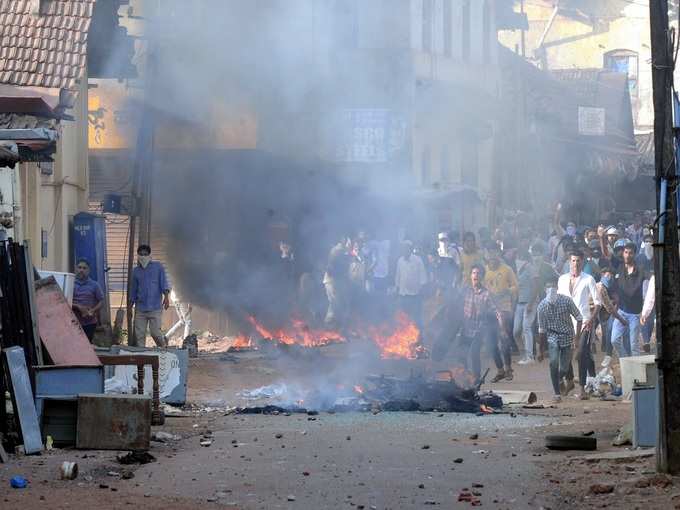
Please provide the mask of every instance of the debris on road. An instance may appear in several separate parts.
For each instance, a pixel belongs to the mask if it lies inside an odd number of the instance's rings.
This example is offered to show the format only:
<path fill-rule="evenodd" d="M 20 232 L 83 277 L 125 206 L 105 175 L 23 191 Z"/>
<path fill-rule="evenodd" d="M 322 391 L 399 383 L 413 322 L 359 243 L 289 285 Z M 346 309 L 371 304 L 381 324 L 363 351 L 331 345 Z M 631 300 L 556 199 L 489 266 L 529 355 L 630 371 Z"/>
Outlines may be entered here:
<path fill-rule="evenodd" d="M 589 490 L 591 494 L 599 495 L 604 494 L 609 494 L 614 492 L 615 486 L 611 484 L 592 484 Z"/>
<path fill-rule="evenodd" d="M 16 476 L 11 478 L 10 483 L 11 487 L 17 489 L 22 489 L 27 487 L 28 481 L 28 480 L 20 476 Z"/>
<path fill-rule="evenodd" d="M 64 480 L 74 480 L 78 475 L 78 464 L 74 462 L 64 461 L 60 467 L 60 478 Z"/>
<path fill-rule="evenodd" d="M 169 433 L 162 431 L 154 431 L 151 436 L 151 441 L 160 442 L 164 443 L 170 441 L 177 441 L 181 439 L 181 436 Z"/>
<path fill-rule="evenodd" d="M 588 451 L 597 449 L 597 440 L 593 437 L 558 435 L 549 435 L 545 437 L 546 447 L 553 450 L 584 450 Z"/>
<path fill-rule="evenodd" d="M 121 464 L 125 465 L 138 464 L 145 464 L 155 462 L 156 458 L 151 454 L 147 452 L 143 451 L 132 451 L 123 456 L 117 456 L 117 461 Z"/>

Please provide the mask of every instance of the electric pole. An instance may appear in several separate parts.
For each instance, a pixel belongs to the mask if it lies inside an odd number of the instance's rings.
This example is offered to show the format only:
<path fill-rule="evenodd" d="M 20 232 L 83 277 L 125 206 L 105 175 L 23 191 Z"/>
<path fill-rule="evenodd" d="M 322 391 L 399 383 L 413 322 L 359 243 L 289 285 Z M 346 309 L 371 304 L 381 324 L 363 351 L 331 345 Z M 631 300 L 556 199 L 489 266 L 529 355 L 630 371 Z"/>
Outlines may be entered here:
<path fill-rule="evenodd" d="M 654 139 L 658 213 L 655 250 L 656 312 L 656 324 L 659 408 L 659 434 L 657 444 L 657 467 L 659 471 L 674 474 L 680 473 L 680 364 L 680 262 L 678 254 L 678 236 L 677 197 L 676 193 L 677 177 L 674 142 L 672 89 L 673 85 L 674 50 L 669 28 L 668 0 L 650 0 L 651 39 L 654 115 Z"/>

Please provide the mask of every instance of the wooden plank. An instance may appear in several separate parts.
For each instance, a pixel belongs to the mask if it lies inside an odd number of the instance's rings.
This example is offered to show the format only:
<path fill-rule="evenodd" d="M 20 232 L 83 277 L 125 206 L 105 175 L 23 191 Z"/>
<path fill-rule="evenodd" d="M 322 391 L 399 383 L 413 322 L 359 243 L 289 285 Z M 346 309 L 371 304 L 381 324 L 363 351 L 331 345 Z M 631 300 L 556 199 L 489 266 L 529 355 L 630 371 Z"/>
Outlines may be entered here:
<path fill-rule="evenodd" d="M 3 350 L 3 352 L 11 387 L 12 401 L 15 413 L 22 433 L 24 448 L 26 454 L 38 453 L 42 451 L 43 447 L 39 425 L 23 348 L 16 346 Z"/>
<path fill-rule="evenodd" d="M 101 364 L 92 345 L 87 338 L 81 326 L 53 276 L 36 282 L 36 302 L 38 313 L 39 329 L 42 333 L 42 341 L 49 356 L 55 365 L 101 366 Z"/>

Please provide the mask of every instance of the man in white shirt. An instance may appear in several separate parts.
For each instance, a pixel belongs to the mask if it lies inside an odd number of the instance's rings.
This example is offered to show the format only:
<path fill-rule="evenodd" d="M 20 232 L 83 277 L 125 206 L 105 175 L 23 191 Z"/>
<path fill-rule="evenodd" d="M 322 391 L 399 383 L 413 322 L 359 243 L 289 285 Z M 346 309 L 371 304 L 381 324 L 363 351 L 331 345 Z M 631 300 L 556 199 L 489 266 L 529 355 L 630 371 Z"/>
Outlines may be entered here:
<path fill-rule="evenodd" d="M 407 241 L 403 243 L 402 254 L 397 263 L 395 278 L 395 286 L 399 301 L 399 306 L 401 310 L 408 314 L 417 325 L 418 329 L 422 331 L 422 307 L 421 292 L 423 287 L 428 281 L 427 273 L 423 262 L 421 258 L 413 253 L 413 246 L 411 242 Z"/>
<path fill-rule="evenodd" d="M 575 340 L 575 351 L 579 372 L 580 398 L 584 400 L 588 398 L 585 389 L 586 380 L 588 375 L 595 376 L 595 366 L 591 351 L 591 342 L 596 326 L 595 321 L 600 309 L 601 302 L 594 277 L 582 272 L 584 261 L 584 254 L 579 251 L 573 251 L 569 257 L 569 263 L 570 269 L 569 273 L 561 276 L 558 282 L 558 293 L 571 297 L 582 316 L 583 322 L 580 337 Z M 567 381 L 567 392 L 574 388 L 572 368 Z M 594 306 L 591 311 L 591 300 Z"/>

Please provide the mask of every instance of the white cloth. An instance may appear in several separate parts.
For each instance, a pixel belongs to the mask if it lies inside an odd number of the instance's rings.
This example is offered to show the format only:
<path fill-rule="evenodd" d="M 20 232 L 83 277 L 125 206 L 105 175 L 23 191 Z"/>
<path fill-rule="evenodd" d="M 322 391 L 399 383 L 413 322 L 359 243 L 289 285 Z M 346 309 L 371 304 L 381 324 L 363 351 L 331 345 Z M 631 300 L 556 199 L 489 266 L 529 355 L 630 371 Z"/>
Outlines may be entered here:
<path fill-rule="evenodd" d="M 649 280 L 645 294 L 644 302 L 642 310 L 641 315 L 646 320 L 648 319 L 655 305 L 655 277 L 653 274 Z"/>
<path fill-rule="evenodd" d="M 596 287 L 596 283 L 593 277 L 587 274 L 582 272 L 576 281 L 571 292 L 570 289 L 571 273 L 560 276 L 558 283 L 558 293 L 571 297 L 582 315 L 584 322 L 591 318 L 590 302 L 592 301 L 595 306 L 601 305 L 601 300 Z"/>
<path fill-rule="evenodd" d="M 419 256 L 412 254 L 407 261 L 404 257 L 400 257 L 397 264 L 395 279 L 395 285 L 399 296 L 414 296 L 419 295 L 422 288 L 428 281 L 428 277 L 422 260 Z"/>

